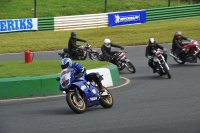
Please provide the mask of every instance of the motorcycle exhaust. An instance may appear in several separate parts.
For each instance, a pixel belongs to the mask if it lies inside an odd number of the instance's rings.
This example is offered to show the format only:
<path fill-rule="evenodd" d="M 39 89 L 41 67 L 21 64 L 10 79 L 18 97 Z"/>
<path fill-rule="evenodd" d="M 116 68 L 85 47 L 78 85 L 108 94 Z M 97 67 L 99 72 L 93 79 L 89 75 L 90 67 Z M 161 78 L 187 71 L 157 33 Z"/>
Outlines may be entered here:
<path fill-rule="evenodd" d="M 200 50 L 200 48 L 197 47 L 197 50 L 193 52 L 195 53 L 192 55 L 196 56 L 196 55 Z"/>
<path fill-rule="evenodd" d="M 196 50 L 193 55 L 195 56 L 198 52 Z"/>
<path fill-rule="evenodd" d="M 178 59 L 178 57 L 177 57 L 171 53 L 169 55 L 176 59 Z"/>

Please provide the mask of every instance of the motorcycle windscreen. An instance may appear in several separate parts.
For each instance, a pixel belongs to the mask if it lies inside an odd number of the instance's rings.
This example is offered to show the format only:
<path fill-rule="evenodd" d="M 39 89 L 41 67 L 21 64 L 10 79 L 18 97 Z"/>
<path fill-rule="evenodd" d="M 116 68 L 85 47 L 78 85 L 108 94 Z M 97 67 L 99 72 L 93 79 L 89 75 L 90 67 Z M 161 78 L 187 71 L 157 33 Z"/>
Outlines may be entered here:
<path fill-rule="evenodd" d="M 60 85 L 64 88 L 68 88 L 68 87 L 70 84 L 71 74 L 71 70 L 67 68 L 68 69 L 63 69 L 61 72 Z"/>

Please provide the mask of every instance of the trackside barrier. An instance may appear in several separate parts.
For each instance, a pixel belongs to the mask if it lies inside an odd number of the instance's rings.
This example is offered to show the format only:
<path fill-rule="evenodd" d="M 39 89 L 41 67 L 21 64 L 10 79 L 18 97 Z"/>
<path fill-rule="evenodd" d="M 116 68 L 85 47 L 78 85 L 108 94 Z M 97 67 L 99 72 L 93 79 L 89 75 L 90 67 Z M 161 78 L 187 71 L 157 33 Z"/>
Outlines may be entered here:
<path fill-rule="evenodd" d="M 41 31 L 54 30 L 54 17 L 51 17 L 47 18 L 38 18 L 38 30 Z"/>
<path fill-rule="evenodd" d="M 38 76 L 30 77 L 26 77 L 6 78 L 1 78 L 0 81 L 0 99 L 5 99 L 22 98 L 31 97 L 44 96 L 49 95 L 62 94 L 62 93 L 59 89 L 59 82 L 55 80 L 57 79 L 55 78 L 59 76 L 59 74 L 56 74 L 52 75 Z M 95 69 L 88 70 L 87 73 L 93 72 L 99 72 L 102 76 L 103 74 L 104 81 L 103 79 L 102 84 L 106 87 L 117 85 L 120 83 L 120 78 L 118 70 L 116 66 L 111 64 L 108 67 Z"/>
<path fill-rule="evenodd" d="M 71 30 L 84 29 L 93 28 L 108 27 L 108 20 L 107 13 L 102 13 L 100 14 L 93 14 L 83 15 L 67 16 L 58 17 L 54 17 L 54 30 L 56 31 L 67 30 Z"/>
<path fill-rule="evenodd" d="M 190 17 L 200 17 L 200 4 L 191 4 L 193 5 L 177 6 L 170 7 L 158 8 L 150 9 L 146 9 L 146 16 L 147 16 L 146 20 L 147 22 L 154 21 L 165 20 L 181 18 Z"/>

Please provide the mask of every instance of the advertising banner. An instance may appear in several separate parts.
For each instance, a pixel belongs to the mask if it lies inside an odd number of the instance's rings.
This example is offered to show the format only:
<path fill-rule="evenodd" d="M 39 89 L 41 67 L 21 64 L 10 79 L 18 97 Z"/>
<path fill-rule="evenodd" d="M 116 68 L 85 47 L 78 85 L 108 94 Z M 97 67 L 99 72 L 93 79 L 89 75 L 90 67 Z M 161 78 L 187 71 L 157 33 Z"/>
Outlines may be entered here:
<path fill-rule="evenodd" d="M 0 20 L 0 33 L 7 32 L 21 31 L 34 30 L 38 30 L 38 19 L 36 18 L 24 18 L 22 19 L 12 19 L 4 20 Z"/>
<path fill-rule="evenodd" d="M 125 25 L 138 24 L 145 23 L 146 21 L 146 10 L 135 10 L 135 11 L 119 12 L 115 12 L 108 14 L 108 22 L 109 26 L 120 26 Z"/>

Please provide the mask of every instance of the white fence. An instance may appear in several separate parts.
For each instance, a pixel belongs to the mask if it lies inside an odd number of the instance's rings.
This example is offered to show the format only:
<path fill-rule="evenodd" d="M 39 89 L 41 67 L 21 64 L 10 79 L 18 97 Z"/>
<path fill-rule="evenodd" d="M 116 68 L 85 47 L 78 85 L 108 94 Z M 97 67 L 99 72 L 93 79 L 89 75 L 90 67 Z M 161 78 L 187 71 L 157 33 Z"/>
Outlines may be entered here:
<path fill-rule="evenodd" d="M 69 30 L 87 29 L 91 28 L 95 28 L 108 27 L 108 13 L 103 13 L 99 14 L 94 14 L 82 15 L 68 16 L 54 17 L 54 31 Z"/>

